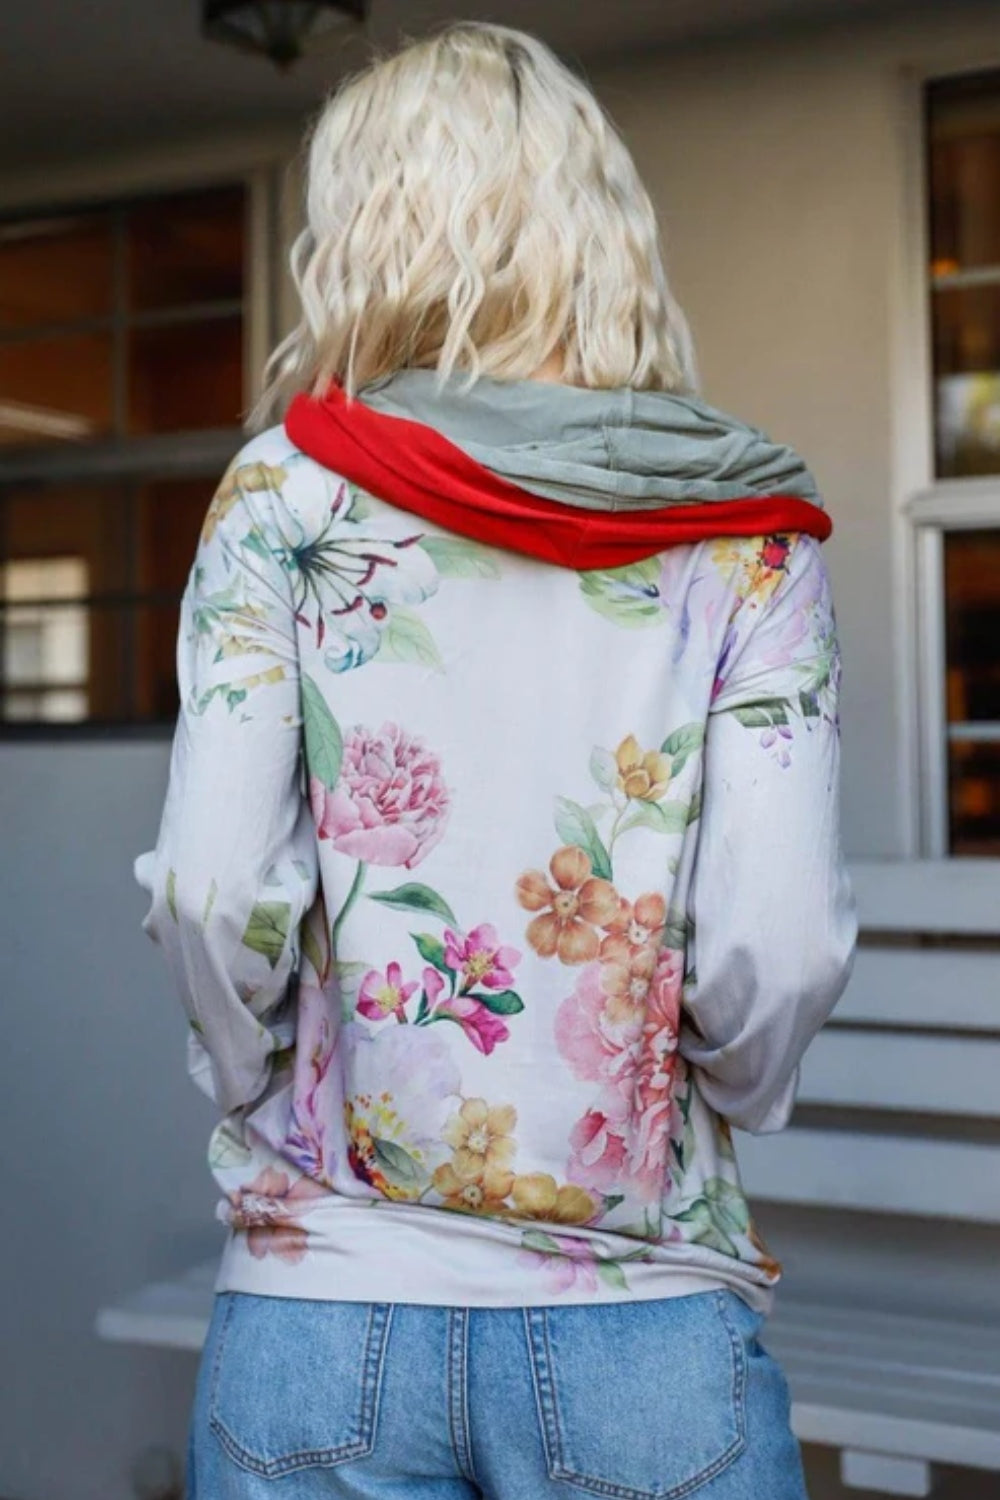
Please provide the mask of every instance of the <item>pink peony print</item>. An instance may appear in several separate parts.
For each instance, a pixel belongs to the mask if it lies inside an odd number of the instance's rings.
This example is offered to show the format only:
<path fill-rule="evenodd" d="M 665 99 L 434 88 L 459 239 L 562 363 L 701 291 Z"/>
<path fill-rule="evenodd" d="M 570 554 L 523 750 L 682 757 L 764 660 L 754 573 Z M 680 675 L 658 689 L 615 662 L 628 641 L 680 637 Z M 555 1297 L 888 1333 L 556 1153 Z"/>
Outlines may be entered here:
<path fill-rule="evenodd" d="M 372 865 L 415 867 L 441 839 L 450 806 L 449 793 L 443 781 L 439 759 L 423 745 L 423 741 L 388 722 L 375 732 L 358 725 L 345 737 L 340 777 L 332 792 L 315 775 L 310 782 L 311 805 L 320 839 L 330 839 L 337 850 Z"/>
<path fill-rule="evenodd" d="M 444 1016 L 456 1021 L 476 1048 L 485 1055 L 489 1055 L 497 1044 L 508 1039 L 509 1031 L 503 1019 L 473 997 L 460 994 L 450 997 L 440 998 L 445 987 L 443 977 L 435 970 L 429 967 L 424 970 L 423 984 L 434 1019 Z"/>
<path fill-rule="evenodd" d="M 501 990 L 509 987 L 514 981 L 512 970 L 520 962 L 521 953 L 512 947 L 501 946 L 496 930 L 491 924 L 482 923 L 466 935 L 457 934 L 448 928 L 444 934 L 446 964 L 461 975 L 461 987 L 466 990 L 479 986 L 488 990 Z"/>
<path fill-rule="evenodd" d="M 602 964 L 588 965 L 582 972 L 574 992 L 558 1009 L 555 1026 L 557 1045 L 576 1076 L 599 1084 L 595 1099 L 570 1133 L 569 1180 L 604 1194 L 626 1191 L 645 1201 L 655 1200 L 664 1191 L 673 1118 L 673 1081 L 683 966 L 680 952 L 661 948 L 642 1005 L 625 1011 L 603 983 Z"/>
<path fill-rule="evenodd" d="M 266 1166 L 253 1181 L 227 1194 L 231 1207 L 229 1222 L 234 1230 L 246 1230 L 249 1250 L 255 1258 L 261 1259 L 271 1252 L 290 1264 L 299 1263 L 306 1254 L 308 1238 L 307 1230 L 294 1216 L 298 1207 L 307 1205 L 308 1201 L 325 1195 L 325 1189 L 311 1178 L 301 1177 L 293 1185 L 287 1173 Z"/>
<path fill-rule="evenodd" d="M 403 983 L 401 966 L 394 961 L 389 963 L 384 975 L 377 970 L 369 970 L 361 983 L 356 1008 L 359 1013 L 373 1020 L 383 1020 L 394 1014 L 398 1020 L 405 1020 L 404 1014 L 406 1003 L 418 987 L 417 982 Z"/>

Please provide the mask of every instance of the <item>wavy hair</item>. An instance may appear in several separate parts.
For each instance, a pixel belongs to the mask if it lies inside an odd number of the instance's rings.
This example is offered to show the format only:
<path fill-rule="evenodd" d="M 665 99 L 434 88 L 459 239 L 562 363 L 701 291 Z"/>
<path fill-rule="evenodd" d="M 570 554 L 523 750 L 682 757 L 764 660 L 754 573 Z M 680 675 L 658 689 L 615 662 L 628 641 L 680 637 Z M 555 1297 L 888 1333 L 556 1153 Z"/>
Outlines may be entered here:
<path fill-rule="evenodd" d="M 554 356 L 561 359 L 562 379 L 587 387 L 693 391 L 696 381 L 688 326 L 667 285 L 652 205 L 625 144 L 588 88 L 543 43 L 525 33 L 490 24 L 460 23 L 408 46 L 345 81 L 330 97 L 313 127 L 308 147 L 307 226 L 294 242 L 290 263 L 301 306 L 299 325 L 271 356 L 252 426 L 277 419 L 293 394 L 339 380 L 350 394 L 404 367 L 435 368 L 443 381 L 454 372 L 527 380 Z"/>

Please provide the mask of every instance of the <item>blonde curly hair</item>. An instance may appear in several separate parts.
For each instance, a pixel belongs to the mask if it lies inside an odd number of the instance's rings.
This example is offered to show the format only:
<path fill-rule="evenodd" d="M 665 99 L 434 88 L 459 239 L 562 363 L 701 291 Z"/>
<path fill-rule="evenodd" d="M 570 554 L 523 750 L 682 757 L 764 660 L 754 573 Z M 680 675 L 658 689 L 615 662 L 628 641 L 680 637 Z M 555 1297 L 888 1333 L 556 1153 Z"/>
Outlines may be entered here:
<path fill-rule="evenodd" d="M 667 285 L 652 206 L 627 148 L 589 89 L 536 37 L 496 25 L 461 23 L 408 46 L 345 81 L 328 100 L 313 128 L 308 150 L 307 225 L 291 249 L 291 268 L 301 305 L 300 323 L 270 358 L 253 425 L 274 421 L 297 391 L 322 389 L 335 377 L 350 394 L 403 367 L 435 368 L 443 381 L 454 372 L 524 380 L 558 357 L 564 381 L 590 387 L 693 391 L 696 381 L 688 326 Z"/>

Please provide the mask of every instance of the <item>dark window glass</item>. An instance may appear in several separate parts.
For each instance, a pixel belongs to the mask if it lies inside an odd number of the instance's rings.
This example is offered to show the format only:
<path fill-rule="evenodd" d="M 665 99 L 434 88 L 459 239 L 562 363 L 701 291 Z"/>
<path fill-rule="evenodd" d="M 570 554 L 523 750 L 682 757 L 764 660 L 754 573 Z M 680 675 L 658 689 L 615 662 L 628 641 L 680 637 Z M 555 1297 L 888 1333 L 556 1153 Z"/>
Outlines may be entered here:
<path fill-rule="evenodd" d="M 129 306 L 134 312 L 210 302 L 240 301 L 244 288 L 244 194 L 241 187 L 193 195 L 174 196 L 143 205 L 130 213 L 128 230 Z"/>
<path fill-rule="evenodd" d="M 0 330 L 50 327 L 110 316 L 113 306 L 114 235 L 112 219 L 107 215 L 97 219 L 81 218 L 43 220 L 0 226 Z"/>
<path fill-rule="evenodd" d="M 98 487 L 55 487 L 9 493 L 0 500 L 0 658 L 3 670 L 0 718 L 9 722 L 133 721 L 170 720 L 177 708 L 175 659 L 180 596 L 192 566 L 200 528 L 214 488 L 215 479 L 171 480 Z"/>
<path fill-rule="evenodd" d="M 35 446 L 50 443 L 80 442 L 108 435 L 113 425 L 113 347 L 110 333 L 96 332 L 4 344 L 0 340 L 0 443 L 6 446 L 19 445 Z"/>
<path fill-rule="evenodd" d="M 65 472 L 64 449 L 104 440 L 100 467 L 122 452 L 121 475 L 145 468 L 143 439 L 170 434 L 183 453 L 184 434 L 211 428 L 233 429 L 233 450 L 244 405 L 245 188 L 238 185 L 0 225 L 0 446 L 59 450 Z M 169 721 L 176 711 L 175 653 L 179 602 L 218 472 L 199 480 L 115 478 L 99 483 L 8 485 L 0 489 L 0 722 Z"/>
<path fill-rule="evenodd" d="M 952 852 L 985 855 L 1000 852 L 1000 530 L 970 530 L 945 533 L 946 644 L 950 814 Z"/>
<path fill-rule="evenodd" d="M 933 331 L 936 431 L 936 472 L 940 478 L 1000 473 L 1000 72 L 944 80 L 928 87 L 932 325 Z"/>
<path fill-rule="evenodd" d="M 130 337 L 129 392 L 130 432 L 137 434 L 231 426 L 240 422 L 243 392 L 243 354 L 242 321 L 238 318 L 223 318 L 135 329 Z"/>

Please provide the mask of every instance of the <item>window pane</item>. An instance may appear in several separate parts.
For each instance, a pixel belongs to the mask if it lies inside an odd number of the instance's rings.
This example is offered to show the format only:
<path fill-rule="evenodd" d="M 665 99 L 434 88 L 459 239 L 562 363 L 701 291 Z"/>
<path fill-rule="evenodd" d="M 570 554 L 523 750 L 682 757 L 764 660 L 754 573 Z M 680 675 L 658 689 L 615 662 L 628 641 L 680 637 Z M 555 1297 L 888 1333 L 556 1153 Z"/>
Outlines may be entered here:
<path fill-rule="evenodd" d="M 951 848 L 955 854 L 992 854 L 1000 852 L 1000 610 L 1000 530 L 979 530 L 945 533 L 946 646 Z"/>
<path fill-rule="evenodd" d="M 177 603 L 158 605 L 92 601 L 87 604 L 59 604 L 0 607 L 0 660 L 4 675 L 0 718 L 12 721 L 48 721 L 54 718 L 113 722 L 171 720 L 177 707 L 175 654 L 179 607 Z"/>
<path fill-rule="evenodd" d="M 80 218 L 44 220 L 0 227 L 0 330 L 50 325 L 109 316 L 112 310 L 113 230 L 110 215 L 99 219 Z"/>
<path fill-rule="evenodd" d="M 7 586 L 0 594 L 10 599 L 64 597 L 66 559 L 74 560 L 85 581 L 75 595 L 119 592 L 133 587 L 129 565 L 131 521 L 129 512 L 130 492 L 126 485 L 60 485 L 51 487 L 14 489 L 0 495 L 0 569 L 6 559 Z M 52 566 L 57 561 L 60 565 L 58 573 Z"/>
<path fill-rule="evenodd" d="M 929 86 L 929 113 L 932 262 L 936 271 L 944 273 L 988 266 L 1000 266 L 1000 75 L 993 72 L 942 81 Z"/>
<path fill-rule="evenodd" d="M 178 704 L 176 673 L 176 649 L 179 619 L 179 604 L 142 607 L 135 614 L 134 689 L 134 714 L 138 720 L 171 720 L 176 715 Z"/>
<path fill-rule="evenodd" d="M 139 206 L 130 212 L 128 221 L 129 305 L 134 312 L 219 300 L 242 299 L 244 275 L 244 188 L 237 187 L 192 195 L 174 196 Z"/>
<path fill-rule="evenodd" d="M 243 406 L 243 355 L 242 322 L 239 318 L 216 319 L 133 330 L 130 339 L 129 396 L 129 429 L 134 435 L 237 425 Z"/>
<path fill-rule="evenodd" d="M 99 333 L 0 345 L 0 445 L 37 445 L 89 439 L 108 434 L 112 426 L 112 348 L 110 335 Z"/>
<path fill-rule="evenodd" d="M 939 477 L 959 477 L 1000 473 L 1000 71 L 941 81 L 928 87 L 928 103 L 932 317 L 936 418 L 936 472 Z"/>
<path fill-rule="evenodd" d="M 1000 530 L 973 530 L 945 533 L 946 644 L 948 695 L 948 715 L 950 722 L 1000 721 Z"/>
<path fill-rule="evenodd" d="M 213 479 L 154 481 L 141 487 L 136 496 L 138 588 L 151 594 L 172 591 L 181 594 L 192 565 L 201 528 L 216 485 Z"/>
<path fill-rule="evenodd" d="M 949 764 L 950 818 L 951 831 L 950 852 L 956 855 L 991 857 L 1000 855 L 1000 741 L 954 743 L 950 747 Z"/>

